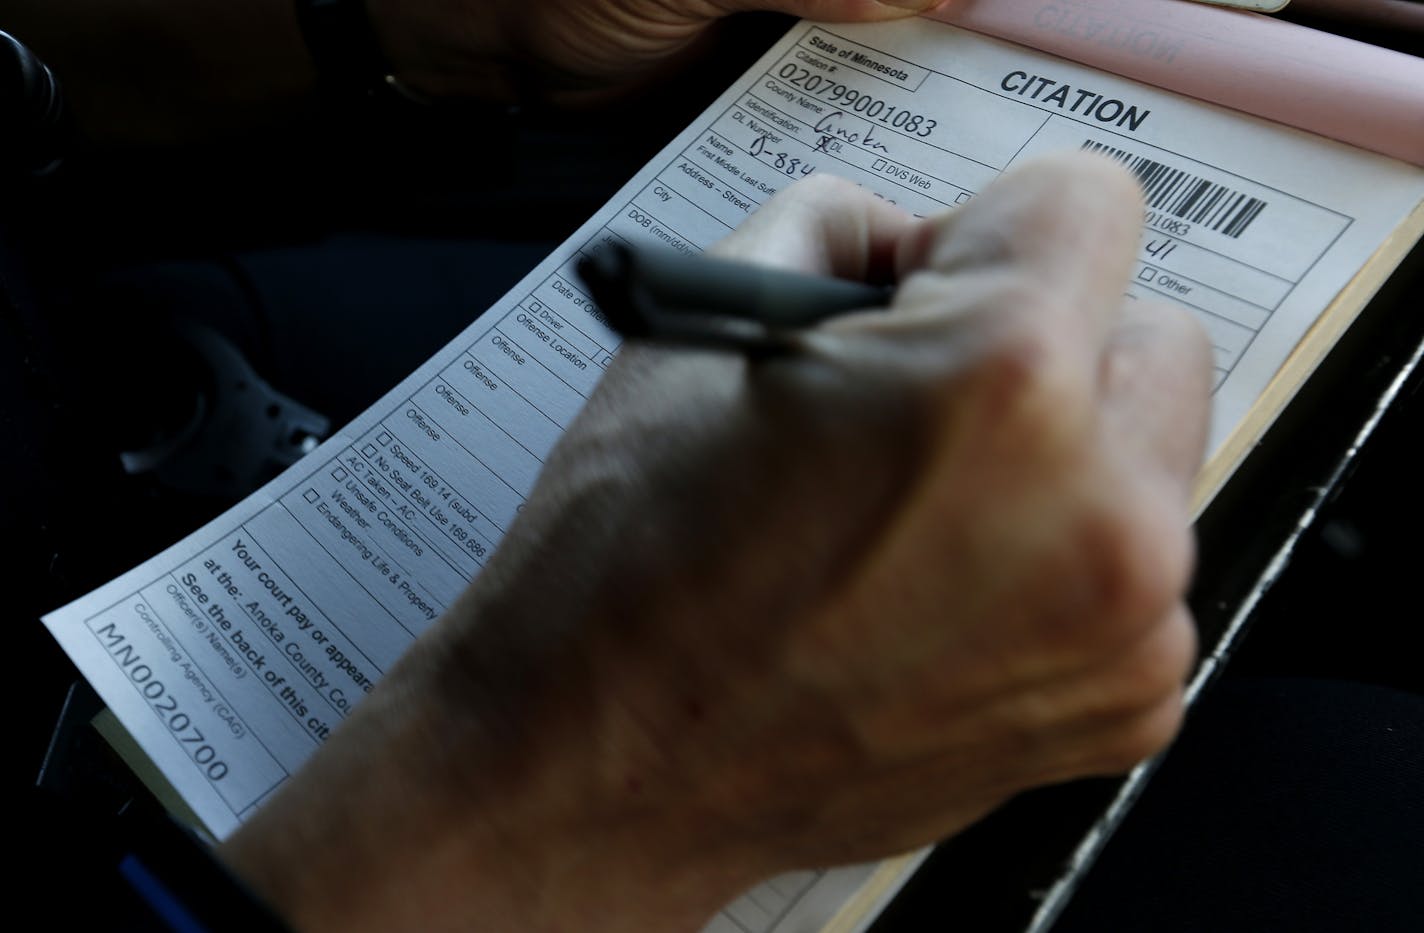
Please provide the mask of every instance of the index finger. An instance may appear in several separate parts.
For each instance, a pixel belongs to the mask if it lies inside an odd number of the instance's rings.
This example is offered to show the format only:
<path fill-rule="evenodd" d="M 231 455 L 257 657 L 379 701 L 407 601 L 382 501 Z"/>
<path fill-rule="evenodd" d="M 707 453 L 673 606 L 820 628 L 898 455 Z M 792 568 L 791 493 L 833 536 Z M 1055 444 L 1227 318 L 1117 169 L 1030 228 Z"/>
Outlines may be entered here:
<path fill-rule="evenodd" d="M 943 313 L 979 303 L 988 293 L 998 293 L 1009 281 L 1044 298 L 1035 325 L 1090 338 L 1088 344 L 1099 349 L 1122 309 L 1123 295 L 1141 235 L 1143 206 L 1140 187 L 1128 172 L 1104 157 L 1076 153 L 1040 158 L 999 178 L 966 206 L 928 224 L 905 243 L 897 262 L 902 284 L 898 306 L 907 310 L 938 306 Z"/>

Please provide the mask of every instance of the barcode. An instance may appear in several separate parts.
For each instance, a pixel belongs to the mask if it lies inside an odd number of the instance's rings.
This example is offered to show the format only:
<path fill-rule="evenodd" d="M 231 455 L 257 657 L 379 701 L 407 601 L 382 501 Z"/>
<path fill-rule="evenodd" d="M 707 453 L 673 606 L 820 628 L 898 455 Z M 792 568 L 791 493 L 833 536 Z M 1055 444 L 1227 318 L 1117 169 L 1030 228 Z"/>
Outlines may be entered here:
<path fill-rule="evenodd" d="M 1087 139 L 1082 146 L 1084 150 L 1104 154 L 1122 163 L 1137 176 L 1143 187 L 1148 207 L 1238 239 L 1267 206 L 1267 202 L 1241 193 L 1227 187 L 1165 164 Z"/>

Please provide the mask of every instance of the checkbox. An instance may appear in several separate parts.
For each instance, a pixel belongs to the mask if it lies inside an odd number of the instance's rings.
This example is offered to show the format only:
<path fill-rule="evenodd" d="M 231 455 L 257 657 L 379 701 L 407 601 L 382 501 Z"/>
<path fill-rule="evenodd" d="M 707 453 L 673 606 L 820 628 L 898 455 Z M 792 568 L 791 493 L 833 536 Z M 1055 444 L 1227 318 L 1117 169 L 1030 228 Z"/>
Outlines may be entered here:
<path fill-rule="evenodd" d="M 1153 267 L 1144 265 L 1137 278 L 1146 283 L 1151 283 L 1156 278 L 1158 271 Z"/>
<path fill-rule="evenodd" d="M 529 303 L 529 308 L 531 312 L 537 313 L 543 309 L 543 306 L 541 302 L 537 300 L 531 299 Z"/>
<path fill-rule="evenodd" d="M 392 436 L 387 432 L 382 431 L 378 436 L 376 440 L 383 447 L 388 445 L 392 440 Z"/>
<path fill-rule="evenodd" d="M 876 159 L 872 165 L 872 171 L 879 171 L 885 168 L 887 164 L 886 159 Z"/>
<path fill-rule="evenodd" d="M 368 457 L 376 456 L 377 450 L 374 444 L 367 444 L 362 449 L 363 456 Z"/>
<path fill-rule="evenodd" d="M 349 475 L 347 469 L 339 467 L 332 471 L 331 475 L 336 481 L 341 482 L 345 481 Z"/>
<path fill-rule="evenodd" d="M 303 494 L 303 498 L 310 504 L 314 504 L 321 498 L 319 493 L 315 490 L 310 488 Z"/>
<path fill-rule="evenodd" d="M 968 192 L 960 192 L 956 197 L 955 204 L 963 204 L 970 200 L 974 196 Z"/>

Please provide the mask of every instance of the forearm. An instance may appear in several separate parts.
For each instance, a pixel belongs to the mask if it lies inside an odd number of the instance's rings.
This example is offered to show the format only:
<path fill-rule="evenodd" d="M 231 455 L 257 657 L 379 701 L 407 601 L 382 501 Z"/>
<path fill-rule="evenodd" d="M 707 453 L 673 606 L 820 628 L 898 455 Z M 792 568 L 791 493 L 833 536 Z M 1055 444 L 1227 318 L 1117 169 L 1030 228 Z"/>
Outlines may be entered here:
<path fill-rule="evenodd" d="M 750 853 L 725 851 L 717 822 L 704 822 L 705 809 L 673 805 L 638 762 L 644 761 L 592 671 L 610 666 L 562 646 L 561 627 L 529 611 L 530 597 L 490 602 L 491 581 L 482 579 L 451 613 L 453 618 L 481 618 L 481 636 L 468 645 L 446 624 L 416 646 L 318 753 L 221 849 L 222 857 L 298 930 L 501 930 L 621 933 L 648 930 L 693 931 L 767 867 Z"/>

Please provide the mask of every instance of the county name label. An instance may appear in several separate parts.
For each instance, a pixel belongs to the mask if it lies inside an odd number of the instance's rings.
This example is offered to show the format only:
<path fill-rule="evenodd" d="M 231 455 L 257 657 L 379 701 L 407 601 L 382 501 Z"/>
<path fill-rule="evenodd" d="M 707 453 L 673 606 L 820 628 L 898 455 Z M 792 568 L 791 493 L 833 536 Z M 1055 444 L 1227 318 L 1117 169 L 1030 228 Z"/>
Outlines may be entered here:
<path fill-rule="evenodd" d="M 214 833 L 226 836 L 292 774 L 480 570 L 522 507 L 546 457 L 619 350 L 619 340 L 572 273 L 579 258 L 611 242 L 645 242 L 688 253 L 706 248 L 793 181 L 822 171 L 840 175 L 917 215 L 963 206 L 1008 168 L 1045 152 L 1088 149 L 1117 160 L 1139 176 L 1147 193 L 1144 232 L 1128 295 L 1176 302 L 1197 312 L 1216 346 L 1216 444 L 1231 431 L 1309 325 L 1421 196 L 1424 173 L 1397 162 L 1212 107 L 934 22 L 914 21 L 858 27 L 799 24 L 566 243 L 466 331 L 335 437 L 245 502 L 172 548 L 44 621 L 146 752 Z M 713 921 L 718 932 L 814 929 L 866 875 L 865 869 L 803 873 L 749 893 Z"/>

